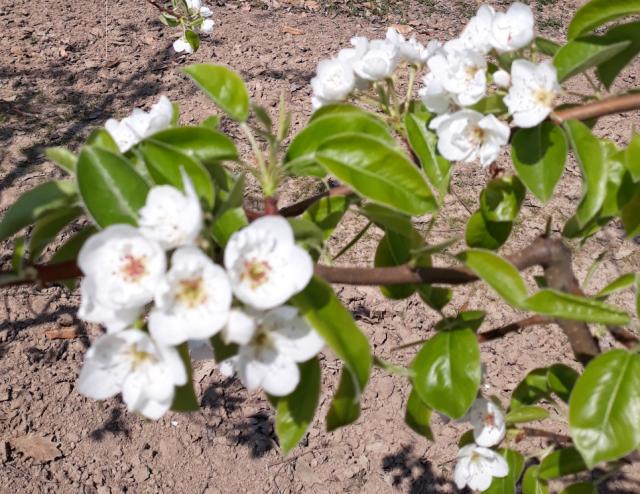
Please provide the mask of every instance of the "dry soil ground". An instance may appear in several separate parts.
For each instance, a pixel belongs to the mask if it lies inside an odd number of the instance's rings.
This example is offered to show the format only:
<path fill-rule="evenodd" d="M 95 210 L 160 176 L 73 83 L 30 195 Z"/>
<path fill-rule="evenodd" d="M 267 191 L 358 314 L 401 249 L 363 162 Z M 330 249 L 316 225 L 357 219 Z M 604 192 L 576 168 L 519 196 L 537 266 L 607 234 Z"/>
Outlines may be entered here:
<path fill-rule="evenodd" d="M 59 288 L 19 287 L 0 291 L 0 492 L 137 492 L 218 493 L 249 492 L 453 492 L 451 480 L 457 440 L 465 426 L 435 420 L 436 443 L 416 436 L 402 422 L 408 384 L 376 369 L 364 396 L 364 412 L 355 425 L 333 433 L 324 432 L 322 420 L 316 419 L 302 445 L 284 460 L 274 439 L 271 407 L 260 393 L 248 394 L 237 380 L 223 378 L 210 363 L 198 363 L 195 374 L 203 411 L 189 415 L 168 414 L 156 423 L 128 413 L 117 398 L 100 404 L 83 398 L 73 388 L 85 349 L 100 333 L 99 328 L 85 325 L 75 317 L 79 294 Z M 154 9 L 143 1 L 0 0 L 1 58 L 0 101 L 0 211 L 4 211 L 21 192 L 62 173 L 41 157 L 42 145 L 77 146 L 93 127 L 101 125 L 110 115 L 126 115 L 133 106 L 148 106 L 162 92 L 181 105 L 183 123 L 197 122 L 213 111 L 211 103 L 196 91 L 179 69 L 188 63 L 209 61 L 227 64 L 243 74 L 254 100 L 273 110 L 282 91 L 294 110 L 294 125 L 297 130 L 309 116 L 309 83 L 317 61 L 335 52 L 355 34 L 382 37 L 389 24 L 409 24 L 421 40 L 452 38 L 478 6 L 474 1 L 423 0 L 419 3 L 381 1 L 369 3 L 369 9 L 354 1 L 314 2 L 301 8 L 283 0 L 252 4 L 220 1 L 214 7 L 216 28 L 197 54 L 187 58 L 175 55 L 171 48 L 173 33 L 158 23 Z M 375 288 L 336 287 L 339 294 L 369 337 L 377 355 L 407 364 L 415 353 L 416 347 L 392 354 L 393 347 L 431 335 L 436 315 L 415 298 L 397 302 L 386 301 Z M 506 400 L 518 381 L 531 369 L 559 360 L 575 365 L 567 343 L 557 326 L 538 327 L 483 345 L 483 358 L 486 363 L 486 392 Z M 625 240 L 618 225 L 612 225 L 579 249 L 574 267 L 583 278 L 595 256 L 605 251 L 604 261 L 593 279 L 592 289 L 599 288 L 622 272 L 640 267 L 638 245 Z M 520 249 L 543 230 L 547 216 L 552 214 L 556 231 L 573 210 L 581 194 L 576 164 L 571 163 L 559 188 L 557 200 L 545 206 L 527 198 L 520 223 L 504 251 Z M 458 166 L 451 186 L 454 192 L 434 230 L 441 240 L 460 234 L 487 176 L 475 166 Z M 451 313 L 463 307 L 488 310 L 487 328 L 519 317 L 487 290 L 471 285 L 462 289 L 447 311 Z M 572 1 L 539 0 L 536 8 L 542 33 L 559 41 L 576 4 Z M 21 453 L 11 444 L 28 433 L 43 438 L 57 449 L 53 460 L 42 463 Z M 622 143 L 628 139 L 632 125 L 640 124 L 638 115 L 603 118 L 596 130 Z M 640 492 L 640 468 L 624 467 L 621 475 L 601 485 L 602 492 Z M 340 366 L 328 352 L 322 359 L 325 388 L 318 417 L 324 417 Z M 367 263 L 381 234 L 373 230 L 342 262 Z M 337 231 L 330 248 L 336 253 L 364 223 L 353 216 Z M 310 195 L 315 185 L 294 180 L 286 185 L 284 202 Z M 76 327 L 80 337 L 50 341 L 46 331 L 62 327 Z M 626 71 L 618 86 L 638 86 L 637 66 Z M 553 407 L 549 430 L 563 432 L 558 408 Z M 0 264 L 9 266 L 12 241 L 1 245 Z M 545 443 L 531 440 L 520 445 L 531 452 Z M 630 309 L 631 298 L 623 295 L 615 300 Z M 236 135 L 236 129 L 225 123 L 225 130 Z"/>

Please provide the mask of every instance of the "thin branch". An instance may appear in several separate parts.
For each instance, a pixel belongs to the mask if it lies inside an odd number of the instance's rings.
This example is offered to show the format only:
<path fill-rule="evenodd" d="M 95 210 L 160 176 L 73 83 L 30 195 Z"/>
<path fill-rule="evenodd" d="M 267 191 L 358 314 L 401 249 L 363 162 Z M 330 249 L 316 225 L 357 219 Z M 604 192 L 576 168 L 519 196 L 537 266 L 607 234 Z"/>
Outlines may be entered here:
<path fill-rule="evenodd" d="M 580 120 L 585 120 L 617 113 L 620 113 L 640 108 L 640 92 L 611 97 L 598 101 L 587 103 L 582 105 L 564 109 L 553 112 L 550 118 L 556 123 L 559 124 L 571 119 Z"/>
<path fill-rule="evenodd" d="M 509 333 L 517 331 L 531 326 L 549 324 L 554 322 L 552 318 L 540 315 L 536 315 L 517 321 L 504 326 L 492 329 L 478 334 L 477 336 L 480 343 L 486 342 L 500 338 Z"/>
<path fill-rule="evenodd" d="M 153 0 L 147 0 L 145 1 L 159 10 L 164 13 L 175 17 L 175 15 L 173 12 L 159 4 L 159 3 Z"/>
<path fill-rule="evenodd" d="M 558 443 L 572 443 L 572 438 L 566 435 L 552 432 L 530 427 L 520 427 L 520 432 L 516 439 L 517 443 L 518 442 L 528 436 L 531 437 L 539 437 L 546 438 Z"/>
<path fill-rule="evenodd" d="M 630 349 L 635 347 L 640 343 L 640 339 L 636 335 L 629 331 L 625 329 L 615 326 L 608 326 L 607 328 L 610 333 L 614 339 L 626 347 Z"/>
<path fill-rule="evenodd" d="M 306 211 L 312 204 L 323 198 L 331 196 L 347 196 L 353 194 L 353 191 L 347 186 L 337 186 L 321 193 L 288 206 L 284 207 L 279 210 L 279 214 L 286 217 L 294 217 L 299 215 Z"/>

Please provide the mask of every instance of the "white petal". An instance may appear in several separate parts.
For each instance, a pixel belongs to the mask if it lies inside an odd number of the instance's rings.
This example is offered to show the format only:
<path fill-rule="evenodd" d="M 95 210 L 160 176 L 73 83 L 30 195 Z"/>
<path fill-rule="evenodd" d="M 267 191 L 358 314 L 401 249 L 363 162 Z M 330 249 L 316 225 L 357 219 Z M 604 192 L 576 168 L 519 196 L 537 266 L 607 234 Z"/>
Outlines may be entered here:
<path fill-rule="evenodd" d="M 292 393 L 298 385 L 300 378 L 300 374 L 299 369 L 295 362 L 283 356 L 280 356 L 269 365 L 265 367 L 264 374 L 262 380 L 262 387 L 264 391 L 274 396 L 286 396 Z"/>
<path fill-rule="evenodd" d="M 85 396 L 97 400 L 101 400 L 109 398 L 118 394 L 121 390 L 122 382 L 108 370 L 95 363 L 88 361 L 82 367 L 77 383 L 77 388 L 80 393 Z"/>
<path fill-rule="evenodd" d="M 224 338 L 227 343 L 236 343 L 242 345 L 247 344 L 252 338 L 256 328 L 256 324 L 255 319 L 244 311 L 236 309 L 232 309 L 230 312 L 228 321 L 223 334 Z"/>
<path fill-rule="evenodd" d="M 163 401 L 159 401 L 148 399 L 140 404 L 140 407 L 136 410 L 147 418 L 153 420 L 157 420 L 163 416 L 170 408 L 173 400 L 173 392 L 172 395 L 169 399 Z"/>
<path fill-rule="evenodd" d="M 187 371 L 184 363 L 179 353 L 175 348 L 158 345 L 158 351 L 162 358 L 163 362 L 167 367 L 169 369 L 172 383 L 177 386 L 181 386 L 187 383 L 188 377 Z"/>

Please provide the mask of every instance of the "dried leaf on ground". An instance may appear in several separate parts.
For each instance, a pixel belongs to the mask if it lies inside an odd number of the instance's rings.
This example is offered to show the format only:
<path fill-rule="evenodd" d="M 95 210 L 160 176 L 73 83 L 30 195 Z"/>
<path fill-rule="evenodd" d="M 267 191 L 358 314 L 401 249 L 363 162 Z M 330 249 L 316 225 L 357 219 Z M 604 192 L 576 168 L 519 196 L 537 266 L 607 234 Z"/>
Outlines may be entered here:
<path fill-rule="evenodd" d="M 293 27 L 286 25 L 282 27 L 282 32 L 297 36 L 299 35 L 303 35 L 305 33 L 303 30 Z"/>
<path fill-rule="evenodd" d="M 77 329 L 74 327 L 68 327 L 64 328 L 55 328 L 45 331 L 45 335 L 49 340 L 62 339 L 72 339 L 78 336 Z"/>
<path fill-rule="evenodd" d="M 414 30 L 411 26 L 403 24 L 395 24 L 389 27 L 393 28 L 399 33 L 403 35 L 407 35 L 413 31 Z"/>
<path fill-rule="evenodd" d="M 29 434 L 10 441 L 12 447 L 18 451 L 40 463 L 45 463 L 61 457 L 61 453 L 56 444 L 52 443 L 50 439 L 34 434 Z"/>

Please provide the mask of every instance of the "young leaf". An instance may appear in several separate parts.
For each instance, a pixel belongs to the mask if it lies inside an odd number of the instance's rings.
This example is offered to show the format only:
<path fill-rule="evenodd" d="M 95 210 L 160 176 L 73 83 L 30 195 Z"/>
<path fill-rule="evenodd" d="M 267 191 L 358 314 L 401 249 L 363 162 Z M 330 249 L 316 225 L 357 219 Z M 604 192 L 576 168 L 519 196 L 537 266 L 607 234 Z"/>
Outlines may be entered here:
<path fill-rule="evenodd" d="M 621 52 L 599 64 L 596 70 L 596 74 L 599 80 L 609 89 L 618 75 L 635 57 L 640 51 L 640 21 L 612 27 L 602 38 L 608 42 L 613 43 L 621 41 L 628 41 L 629 45 Z"/>
<path fill-rule="evenodd" d="M 471 406 L 476 397 L 479 388 L 481 375 L 480 364 L 480 351 L 475 332 L 470 328 L 439 332 L 428 340 L 416 356 L 411 365 L 414 372 L 413 382 L 414 388 L 421 400 L 434 409 L 451 418 L 457 419 L 463 416 Z"/>
<path fill-rule="evenodd" d="M 598 494 L 598 490 L 592 482 L 579 482 L 570 485 L 563 489 L 560 494 Z"/>
<path fill-rule="evenodd" d="M 573 447 L 560 449 L 553 452 L 544 458 L 541 463 L 538 472 L 539 479 L 550 480 L 564 476 L 578 473 L 587 469 L 583 459 L 579 452 Z"/>
<path fill-rule="evenodd" d="M 526 129 L 519 129 L 514 135 L 512 141 L 512 157 L 514 166 L 521 180 L 536 197 L 543 202 L 550 200 L 553 195 L 553 191 L 563 172 L 567 155 L 567 145 L 565 135 L 559 127 L 549 122 L 544 122 L 534 128 Z"/>
<path fill-rule="evenodd" d="M 232 140 L 225 135 L 212 129 L 203 127 L 176 127 L 153 134 L 153 140 L 169 145 L 198 160 L 205 164 L 211 162 L 217 162 L 223 160 L 235 160 L 238 156 L 237 150 Z"/>
<path fill-rule="evenodd" d="M 406 424 L 414 431 L 432 441 L 434 440 L 433 433 L 430 426 L 432 411 L 432 409 L 421 400 L 416 391 L 412 389 L 409 396 L 406 407 L 405 420 Z"/>
<path fill-rule="evenodd" d="M 52 212 L 41 218 L 36 222 L 29 241 L 29 255 L 31 260 L 37 260 L 40 255 L 47 245 L 52 242 L 60 231 L 83 213 L 82 209 L 78 207 L 67 206 Z"/>
<path fill-rule="evenodd" d="M 579 376 L 579 374 L 573 369 L 563 364 L 555 364 L 548 368 L 547 377 L 548 389 L 555 394 L 566 403 L 568 403 L 570 398 L 571 393 Z"/>
<path fill-rule="evenodd" d="M 326 427 L 329 432 L 352 423 L 356 421 L 360 415 L 361 409 L 360 399 L 361 391 L 356 383 L 357 378 L 345 365 L 342 370 L 338 387 L 331 402 L 331 406 L 326 417 Z"/>
<path fill-rule="evenodd" d="M 637 213 L 640 211 L 640 189 L 626 205 L 621 209 L 621 218 L 624 229 L 628 237 L 633 237 L 640 234 L 640 214 Z"/>
<path fill-rule="evenodd" d="M 306 432 L 314 416 L 319 400 L 321 385 L 321 374 L 319 361 L 316 357 L 306 362 L 299 364 L 300 372 L 300 381 L 293 393 L 284 397 L 270 397 L 276 410 L 275 429 L 281 447 L 285 455 L 298 444 Z"/>
<path fill-rule="evenodd" d="M 574 16 L 568 28 L 568 38 L 571 40 L 583 34 L 594 30 L 598 27 L 608 22 L 624 16 L 640 13 L 640 0 L 592 0 L 581 7 Z"/>
<path fill-rule="evenodd" d="M 466 226 L 465 235 L 465 240 L 468 246 L 472 248 L 483 249 L 496 250 L 504 244 L 510 235 L 514 223 L 510 221 L 502 222 L 495 222 L 487 221 L 481 211 L 477 211 L 469 219 Z"/>
<path fill-rule="evenodd" d="M 637 275 L 634 273 L 628 273 L 619 277 L 610 283 L 605 287 L 597 293 L 596 298 L 605 297 L 611 294 L 621 290 L 625 289 L 634 285 Z"/>
<path fill-rule="evenodd" d="M 539 465 L 531 466 L 526 470 L 522 483 L 522 494 L 548 494 L 549 492 L 547 482 L 543 480 L 538 477 Z"/>
<path fill-rule="evenodd" d="M 7 210 L 0 224 L 0 241 L 9 237 L 48 213 L 70 204 L 76 199 L 76 188 L 74 183 L 69 181 L 51 181 L 39 185 L 21 195 Z"/>
<path fill-rule="evenodd" d="M 543 37 L 539 36 L 535 38 L 535 45 L 538 50 L 544 54 L 553 57 L 558 51 L 562 45 Z"/>
<path fill-rule="evenodd" d="M 411 244 L 409 239 L 391 231 L 386 233 L 380 241 L 376 250 L 374 261 L 375 267 L 388 267 L 401 265 L 409 261 L 411 257 Z M 380 290 L 385 297 L 398 300 L 406 298 L 412 295 L 415 291 L 415 286 L 411 284 L 397 285 L 381 286 Z"/>
<path fill-rule="evenodd" d="M 50 147 L 46 148 L 44 153 L 47 159 L 51 160 L 60 167 L 69 173 L 74 174 L 77 160 L 77 156 L 73 153 L 67 149 L 63 147 Z"/>
<path fill-rule="evenodd" d="M 635 182 L 640 182 L 640 134 L 634 134 L 628 146 L 626 151 L 625 162 L 626 167 L 631 174 Z"/>
<path fill-rule="evenodd" d="M 171 406 L 171 410 L 181 412 L 185 412 L 196 411 L 200 408 L 193 384 L 193 376 L 190 356 L 187 343 L 183 343 L 177 347 L 178 351 L 187 371 L 187 383 L 181 386 L 176 387 L 173 401 Z"/>
<path fill-rule="evenodd" d="M 554 57 L 554 64 L 557 70 L 558 81 L 562 82 L 570 78 L 602 63 L 608 60 L 623 51 L 630 45 L 630 41 L 623 41 L 612 43 L 607 43 L 607 40 L 596 36 L 576 39 L 561 47 Z"/>
<path fill-rule="evenodd" d="M 193 79 L 197 86 L 219 106 L 224 111 L 233 119 L 240 122 L 246 121 L 249 114 L 249 96 L 245 85 L 240 76 L 226 67 L 220 65 L 202 64 L 196 64 L 185 68 L 184 71 Z"/>
<path fill-rule="evenodd" d="M 414 234 L 414 228 L 410 217 L 404 214 L 377 204 L 369 203 L 360 208 L 360 212 L 384 231 L 390 231 L 410 239 Z"/>
<path fill-rule="evenodd" d="M 530 371 L 527 375 L 513 391 L 510 406 L 512 411 L 522 407 L 532 405 L 538 401 L 550 398 L 550 392 L 547 379 L 547 368 L 539 368 Z"/>
<path fill-rule="evenodd" d="M 93 227 L 85 227 L 65 242 L 54 254 L 51 259 L 51 264 L 54 264 L 76 259 L 81 248 L 85 241 L 91 236 L 96 233 L 96 229 Z"/>
<path fill-rule="evenodd" d="M 120 155 L 99 147 L 84 147 L 79 156 L 76 173 L 79 192 L 87 210 L 98 226 L 105 227 L 112 224 L 123 223 L 137 225 L 138 210 L 144 205 L 149 188 L 148 184 L 133 168 L 129 161 Z"/>
<path fill-rule="evenodd" d="M 507 476 L 501 478 L 495 477 L 488 489 L 483 492 L 486 494 L 516 494 L 516 485 L 524 469 L 524 465 L 525 461 L 523 456 L 516 451 L 508 449 L 501 449 L 500 452 L 504 457 L 508 463 L 509 469 Z"/>
<path fill-rule="evenodd" d="M 364 134 L 343 134 L 325 141 L 319 148 L 316 154 L 316 159 L 331 173 L 344 182 L 350 185 L 356 192 L 373 201 L 409 215 L 420 215 L 436 210 L 437 206 L 426 182 L 420 172 L 402 152 L 380 140 Z"/>
<path fill-rule="evenodd" d="M 232 208 L 221 213 L 212 224 L 211 231 L 212 237 L 219 246 L 225 247 L 229 239 L 233 233 L 247 226 L 249 223 L 243 208 Z"/>
<path fill-rule="evenodd" d="M 574 387 L 569 404 L 569 422 L 571 434 L 574 444 L 590 469 L 600 462 L 615 460 L 629 453 L 640 446 L 640 367 L 640 355 L 623 350 L 617 349 L 605 353 L 592 360 L 587 366 Z"/>
<path fill-rule="evenodd" d="M 526 193 L 525 188 L 517 177 L 513 176 L 512 177 L 495 179 L 490 182 L 480 194 L 480 209 L 485 219 L 491 222 L 509 222 L 515 220 L 518 214 Z"/>
<path fill-rule="evenodd" d="M 85 145 L 95 147 L 100 147 L 107 150 L 115 153 L 119 153 L 119 148 L 115 141 L 109 132 L 104 129 L 99 128 L 93 130 L 88 137 L 86 141 Z"/>
<path fill-rule="evenodd" d="M 323 231 L 323 238 L 325 241 L 330 237 L 348 209 L 351 202 L 351 198 L 344 196 L 328 196 L 317 201 L 313 204 L 303 213 L 302 217 L 307 219 L 317 225 Z"/>
<path fill-rule="evenodd" d="M 549 412 L 542 407 L 529 405 L 527 406 L 520 406 L 509 412 L 505 417 L 505 421 L 510 424 L 522 423 L 542 420 L 549 417 Z"/>
<path fill-rule="evenodd" d="M 200 40 L 199 36 L 195 31 L 191 30 L 186 30 L 185 33 L 185 38 L 187 42 L 191 47 L 194 53 L 197 52 L 200 46 Z"/>

